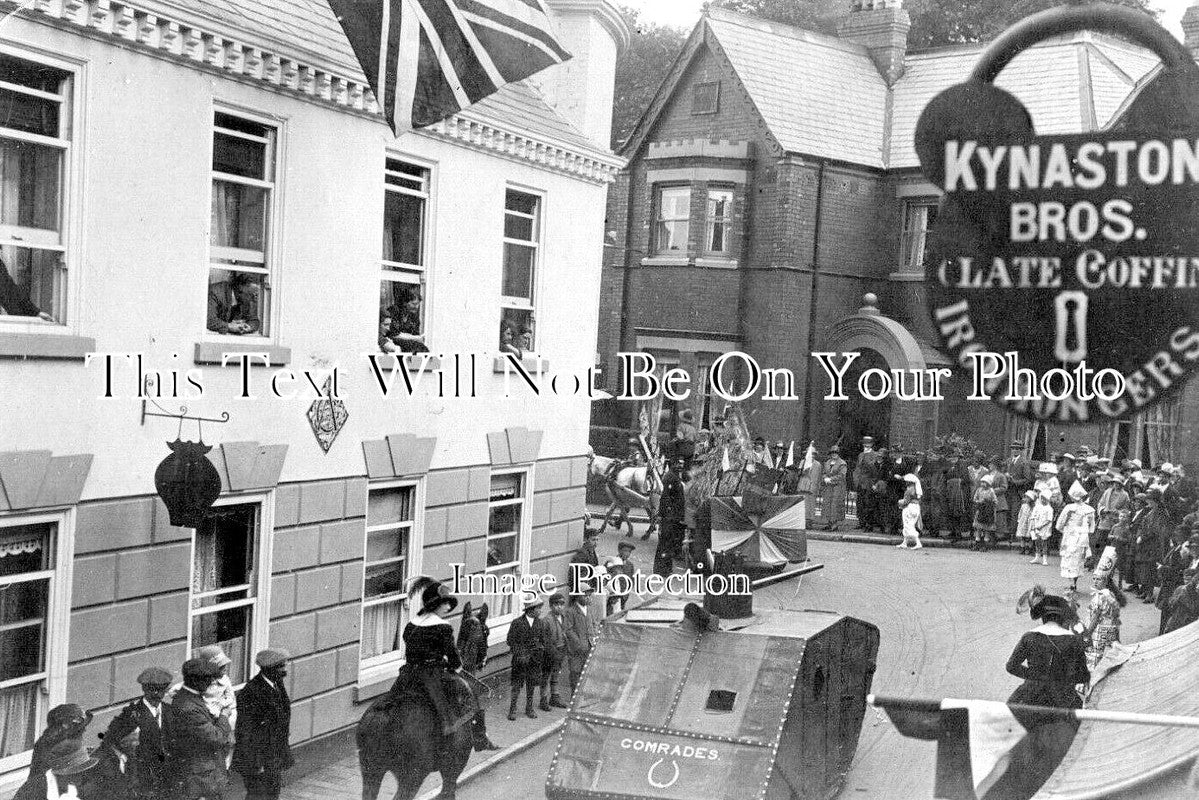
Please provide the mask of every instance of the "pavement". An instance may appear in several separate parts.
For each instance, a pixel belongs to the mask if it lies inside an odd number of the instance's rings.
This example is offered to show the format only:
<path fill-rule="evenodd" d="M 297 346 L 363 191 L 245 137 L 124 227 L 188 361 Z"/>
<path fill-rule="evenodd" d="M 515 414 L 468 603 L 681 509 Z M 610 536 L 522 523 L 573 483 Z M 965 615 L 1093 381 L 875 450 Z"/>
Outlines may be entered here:
<path fill-rule="evenodd" d="M 757 606 L 787 610 L 823 609 L 859 617 L 880 627 L 881 642 L 873 689 L 874 693 L 919 698 L 961 697 L 1004 700 L 1019 683 L 1003 667 L 1019 636 L 1033 625 L 1027 615 L 1016 613 L 1017 597 L 1037 582 L 1053 592 L 1063 589 L 1055 557 L 1048 567 L 1029 565 L 1027 558 L 1002 549 L 986 554 L 940 546 L 932 539 L 922 551 L 861 546 L 865 543 L 894 544 L 894 538 L 849 531 L 830 534 L 811 531 L 809 555 L 825 569 L 757 592 Z M 496 693 L 489 706 L 488 725 L 491 738 L 505 749 L 491 754 L 476 754 L 459 782 L 459 800 L 531 800 L 544 797 L 544 781 L 559 739 L 557 732 L 565 712 L 538 713 L 538 720 L 506 721 L 507 679 L 501 675 L 489 679 Z M 901 737 L 881 712 L 868 708 L 855 759 L 840 796 L 864 800 L 903 800 L 932 797 L 936 744 Z M 284 788 L 283 800 L 319 800 L 361 797 L 356 753 L 346 753 L 344 758 Z M 1122 641 L 1131 643 L 1157 635 L 1158 611 L 1132 598 L 1123 612 Z M 648 572 L 654 540 L 640 541 L 644 525 L 637 525 L 635 559 Z M 600 537 L 599 558 L 614 554 L 624 534 L 609 530 Z M 419 797 L 432 799 L 440 789 L 440 778 L 429 776 Z M 394 792 L 394 782 L 389 778 L 380 797 L 389 798 Z M 1090 601 L 1085 591 L 1077 598 L 1081 607 Z"/>

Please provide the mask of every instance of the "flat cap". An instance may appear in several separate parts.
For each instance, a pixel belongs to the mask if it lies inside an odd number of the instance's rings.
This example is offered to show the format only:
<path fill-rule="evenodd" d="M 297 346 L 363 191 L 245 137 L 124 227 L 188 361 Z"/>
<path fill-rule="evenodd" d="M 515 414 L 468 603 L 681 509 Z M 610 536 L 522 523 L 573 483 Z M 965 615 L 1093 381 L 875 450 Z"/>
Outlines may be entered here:
<path fill-rule="evenodd" d="M 270 668 L 278 666 L 290 660 L 291 654 L 286 650 L 282 648 L 273 648 L 260 651 L 255 658 L 255 663 L 262 668 Z"/>
<path fill-rule="evenodd" d="M 220 669 L 204 659 L 200 658 L 193 658 L 184 662 L 182 666 L 182 674 L 185 679 L 190 678 L 210 678 L 214 679 L 220 676 Z"/>
<path fill-rule="evenodd" d="M 172 672 L 164 668 L 156 666 L 145 668 L 137 677 L 137 683 L 141 685 L 151 685 L 162 686 L 171 685 L 173 678 Z"/>

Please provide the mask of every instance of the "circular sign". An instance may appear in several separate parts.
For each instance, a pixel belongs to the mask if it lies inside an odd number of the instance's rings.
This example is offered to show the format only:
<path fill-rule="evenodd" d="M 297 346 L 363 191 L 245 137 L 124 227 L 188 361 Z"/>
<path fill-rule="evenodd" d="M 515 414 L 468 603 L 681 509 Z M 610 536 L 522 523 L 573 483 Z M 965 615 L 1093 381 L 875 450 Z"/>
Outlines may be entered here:
<path fill-rule="evenodd" d="M 1066 25 L 1063 13 L 1010 32 L 985 53 L 971 80 L 939 94 L 923 112 L 917 131 L 917 149 L 925 175 L 946 191 L 925 254 L 929 309 L 942 349 L 972 376 L 972 399 L 990 398 L 1011 411 L 1035 419 L 1081 424 L 1128 417 L 1178 392 L 1199 365 L 1199 117 L 1199 71 L 1193 61 L 1176 59 L 1168 46 L 1152 38 L 1154 49 L 1169 56 L 1168 66 L 1138 94 L 1111 129 L 1084 135 L 1037 136 L 1027 112 L 1017 99 L 989 82 L 1021 46 L 1069 28 L 1119 29 L 1128 20 L 1118 14 L 1119 25 L 1074 9 Z"/>

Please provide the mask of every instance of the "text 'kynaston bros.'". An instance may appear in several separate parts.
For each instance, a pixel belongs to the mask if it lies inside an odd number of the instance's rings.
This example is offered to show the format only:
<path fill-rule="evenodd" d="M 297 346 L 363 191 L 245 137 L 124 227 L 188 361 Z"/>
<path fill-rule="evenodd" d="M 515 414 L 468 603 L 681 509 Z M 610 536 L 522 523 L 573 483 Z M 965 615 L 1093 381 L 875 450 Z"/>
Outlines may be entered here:
<path fill-rule="evenodd" d="M 945 144 L 945 191 L 972 191 L 1068 189 L 1095 190 L 1110 186 L 1121 187 L 1136 184 L 1149 186 L 1199 184 L 1199 139 L 1176 139 L 1171 141 L 1151 140 L 1140 142 L 1134 140 L 1061 142 L 1020 145 L 983 145 L 973 141 L 950 141 Z"/>

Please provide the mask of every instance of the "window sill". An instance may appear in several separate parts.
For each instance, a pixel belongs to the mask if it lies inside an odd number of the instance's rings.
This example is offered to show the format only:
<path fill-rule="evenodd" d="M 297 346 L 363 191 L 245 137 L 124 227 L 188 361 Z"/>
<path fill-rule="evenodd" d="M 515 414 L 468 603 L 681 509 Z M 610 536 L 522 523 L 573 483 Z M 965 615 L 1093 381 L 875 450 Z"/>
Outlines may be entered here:
<path fill-rule="evenodd" d="M 695 261 L 696 266 L 709 268 L 726 269 L 736 269 L 739 263 L 738 260 L 717 256 L 698 257 Z"/>
<path fill-rule="evenodd" d="M 361 669 L 357 682 L 354 687 L 355 703 L 363 703 L 385 694 L 390 688 L 400 667 L 405 663 L 401 658 L 396 660 Z"/>
<path fill-rule="evenodd" d="M 83 361 L 88 353 L 95 352 L 96 347 L 95 340 L 91 338 L 55 333 L 30 333 L 0 332 L 0 359 L 54 359 Z"/>
<path fill-rule="evenodd" d="M 399 353 L 385 354 L 384 355 L 392 355 L 401 361 L 406 371 L 413 372 L 421 372 L 422 368 L 431 371 L 439 370 L 441 366 L 441 359 L 431 354 L 411 353 L 405 354 Z"/>
<path fill-rule="evenodd" d="M 535 377 L 549 372 L 549 361 L 532 354 L 525 354 L 520 360 L 521 364 L 528 373 Z M 493 364 L 493 373 L 501 374 L 511 370 L 515 373 L 516 369 L 507 355 L 500 355 L 495 358 Z"/>
<path fill-rule="evenodd" d="M 212 364 L 221 365 L 224 354 L 265 353 L 269 358 L 270 366 L 285 366 L 291 361 L 291 348 L 277 346 L 265 341 L 250 343 L 239 341 L 204 341 L 195 343 L 194 364 Z"/>
<path fill-rule="evenodd" d="M 640 262 L 642 266 L 691 266 L 692 260 L 686 256 L 661 255 L 644 258 Z"/>

